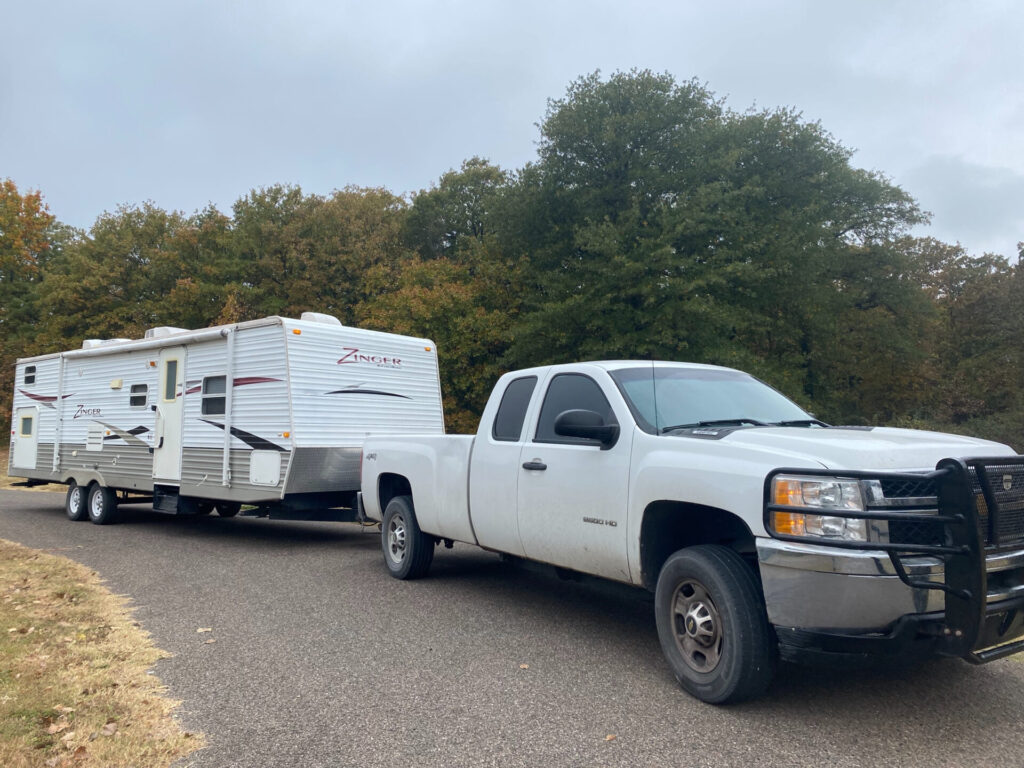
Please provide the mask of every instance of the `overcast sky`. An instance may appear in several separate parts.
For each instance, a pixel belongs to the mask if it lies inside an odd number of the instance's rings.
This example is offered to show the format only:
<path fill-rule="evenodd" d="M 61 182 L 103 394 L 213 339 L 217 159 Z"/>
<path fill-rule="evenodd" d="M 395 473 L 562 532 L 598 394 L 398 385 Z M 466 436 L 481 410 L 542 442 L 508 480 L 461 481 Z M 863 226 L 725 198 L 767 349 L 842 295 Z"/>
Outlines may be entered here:
<path fill-rule="evenodd" d="M 854 164 L 884 172 L 934 214 L 933 224 L 919 232 L 962 244 L 973 253 L 989 251 L 1015 257 L 1024 229 L 1024 4 L 1013 2 L 715 2 L 675 1 L 351 2 L 344 0 L 116 2 L 0 0 L 0 177 L 42 192 L 59 220 L 88 228 L 102 211 L 150 199 L 163 208 L 193 211 L 211 202 L 225 211 L 252 187 L 282 182 L 299 184 L 307 192 L 325 193 L 347 185 L 384 186 L 398 193 L 420 190 L 470 156 L 481 155 L 511 170 L 536 157 L 537 126 L 549 97 L 561 97 L 570 81 L 585 73 L 645 68 L 703 81 L 732 108 L 792 106 L 855 150 Z"/>

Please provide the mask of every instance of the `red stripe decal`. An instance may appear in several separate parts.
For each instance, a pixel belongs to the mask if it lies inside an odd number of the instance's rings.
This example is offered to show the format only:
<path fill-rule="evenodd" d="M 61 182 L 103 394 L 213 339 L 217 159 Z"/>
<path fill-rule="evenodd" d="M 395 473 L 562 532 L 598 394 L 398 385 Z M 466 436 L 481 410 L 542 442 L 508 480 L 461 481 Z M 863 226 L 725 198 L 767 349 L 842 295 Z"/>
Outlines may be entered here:
<path fill-rule="evenodd" d="M 32 393 L 19 389 L 18 391 L 22 394 L 34 400 L 45 403 L 52 403 L 56 402 L 58 398 L 55 396 L 45 396 Z M 73 396 L 73 393 L 62 396 L 63 399 Z"/>
<path fill-rule="evenodd" d="M 235 378 L 233 382 L 234 386 L 240 386 L 250 384 L 274 382 L 281 381 L 280 379 L 267 377 L 243 377 L 239 378 Z"/>
<path fill-rule="evenodd" d="M 233 382 L 234 386 L 244 386 L 242 385 L 282 381 L 280 379 L 265 377 L 241 377 L 239 378 L 235 378 Z M 185 394 L 193 394 L 201 391 L 201 384 L 190 388 L 185 391 Z"/>

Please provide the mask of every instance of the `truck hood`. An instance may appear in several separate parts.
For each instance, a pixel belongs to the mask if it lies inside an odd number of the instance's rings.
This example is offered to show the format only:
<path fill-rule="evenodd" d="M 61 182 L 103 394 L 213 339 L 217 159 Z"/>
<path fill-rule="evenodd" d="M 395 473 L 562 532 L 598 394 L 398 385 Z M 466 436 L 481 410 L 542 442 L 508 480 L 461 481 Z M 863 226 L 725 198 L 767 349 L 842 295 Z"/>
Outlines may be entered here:
<path fill-rule="evenodd" d="M 829 428 L 783 427 L 755 428 L 737 429 L 721 439 L 723 443 L 746 447 L 763 452 L 777 451 L 784 456 L 787 463 L 798 457 L 805 457 L 808 466 L 819 464 L 831 469 L 868 470 L 915 470 L 933 469 L 941 459 L 1014 455 L 1014 450 L 1008 446 L 991 441 L 943 433 L 895 428 Z"/>

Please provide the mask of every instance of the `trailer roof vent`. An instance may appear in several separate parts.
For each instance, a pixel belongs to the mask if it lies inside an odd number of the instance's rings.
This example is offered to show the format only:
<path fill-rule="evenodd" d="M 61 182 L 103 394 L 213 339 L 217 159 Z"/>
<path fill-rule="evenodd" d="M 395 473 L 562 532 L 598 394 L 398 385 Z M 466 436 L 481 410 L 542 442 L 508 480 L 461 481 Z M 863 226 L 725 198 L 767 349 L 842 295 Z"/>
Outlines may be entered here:
<path fill-rule="evenodd" d="M 319 323 L 338 326 L 342 325 L 339 319 L 333 316 L 327 314 L 315 312 L 303 312 L 300 318 L 302 321 Z"/>
<path fill-rule="evenodd" d="M 157 339 L 162 338 L 176 334 L 187 332 L 189 329 L 165 326 L 151 328 L 146 330 L 144 338 L 147 339 Z"/>

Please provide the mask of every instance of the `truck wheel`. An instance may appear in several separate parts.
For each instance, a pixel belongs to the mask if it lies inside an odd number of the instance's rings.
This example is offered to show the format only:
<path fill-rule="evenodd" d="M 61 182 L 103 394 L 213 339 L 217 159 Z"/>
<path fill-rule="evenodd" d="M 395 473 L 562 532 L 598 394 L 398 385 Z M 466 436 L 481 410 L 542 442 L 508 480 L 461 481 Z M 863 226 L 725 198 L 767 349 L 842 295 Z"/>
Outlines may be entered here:
<path fill-rule="evenodd" d="M 215 506 L 218 516 L 223 517 L 233 517 L 238 514 L 241 508 L 241 504 L 237 502 L 223 501 L 217 501 Z"/>
<path fill-rule="evenodd" d="M 66 497 L 65 509 L 67 517 L 73 521 L 81 521 L 86 519 L 88 515 L 87 510 L 87 494 L 85 490 L 72 479 L 69 485 Z"/>
<path fill-rule="evenodd" d="M 424 576 L 431 565 L 434 553 L 434 543 L 433 538 L 421 532 L 416 520 L 411 497 L 401 496 L 392 499 L 386 507 L 382 527 L 382 547 L 386 564 L 391 575 L 399 579 L 415 579 Z"/>
<path fill-rule="evenodd" d="M 719 545 L 700 545 L 681 550 L 672 555 L 662 567 L 656 587 L 655 608 L 659 638 L 663 651 L 681 687 L 700 700 L 714 704 L 730 703 L 756 697 L 765 691 L 774 676 L 777 647 L 767 617 L 755 575 L 739 555 L 732 550 Z"/>
<path fill-rule="evenodd" d="M 117 499 L 114 490 L 94 482 L 89 489 L 88 502 L 88 517 L 95 524 L 102 525 L 114 523 L 117 519 Z"/>

